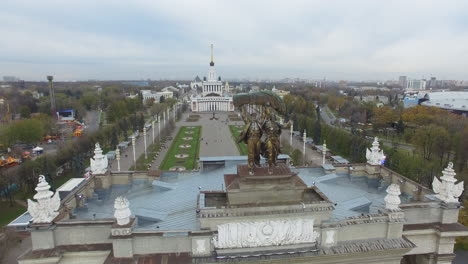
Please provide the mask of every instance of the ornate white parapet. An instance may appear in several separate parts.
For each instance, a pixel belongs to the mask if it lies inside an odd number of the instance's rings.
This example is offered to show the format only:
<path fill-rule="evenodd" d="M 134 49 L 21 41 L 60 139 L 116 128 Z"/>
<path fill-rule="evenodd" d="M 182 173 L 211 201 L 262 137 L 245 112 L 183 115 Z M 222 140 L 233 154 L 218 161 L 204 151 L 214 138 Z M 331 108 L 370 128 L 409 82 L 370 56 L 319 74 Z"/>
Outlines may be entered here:
<path fill-rule="evenodd" d="M 60 206 L 60 197 L 57 191 L 54 196 L 53 191 L 50 191 L 50 186 L 45 179 L 44 175 L 39 175 L 39 183 L 35 189 L 37 192 L 33 197 L 37 202 L 28 199 L 28 211 L 32 218 L 33 223 L 51 223 L 54 218 L 59 214 L 58 210 Z"/>
<path fill-rule="evenodd" d="M 367 163 L 371 164 L 372 165 L 382 165 L 385 160 L 385 156 L 382 149 L 380 151 L 378 139 L 379 138 L 375 137 L 371 148 L 366 150 L 366 155 Z"/>
<path fill-rule="evenodd" d="M 463 181 L 457 184 L 454 183 L 458 180 L 454 178 L 456 174 L 453 168 L 453 164 L 451 161 L 443 172 L 443 176 L 438 179 L 435 176 L 432 184 L 434 192 L 438 195 L 435 196 L 446 203 L 458 203 L 458 197 L 460 197 L 464 189 Z"/>
<path fill-rule="evenodd" d="M 115 208 L 114 217 L 116 218 L 118 226 L 119 225 L 126 225 L 130 222 L 131 212 L 129 207 L 129 203 L 128 199 L 122 196 L 120 196 L 115 199 L 114 208 Z"/>
<path fill-rule="evenodd" d="M 108 161 L 107 156 L 103 155 L 102 152 L 103 152 L 101 148 L 100 147 L 99 143 L 97 143 L 96 142 L 94 154 L 95 153 L 94 157 L 90 159 L 91 169 L 91 170 L 94 175 L 101 174 L 105 174 L 107 170 L 108 165 Z"/>
<path fill-rule="evenodd" d="M 398 210 L 401 203 L 399 196 L 401 193 L 400 188 L 398 184 L 392 184 L 386 189 L 387 194 L 384 199 L 385 203 L 385 208 L 389 210 Z"/>
<path fill-rule="evenodd" d="M 213 243 L 216 248 L 224 249 L 229 248 L 247 248 L 269 246 L 275 246 L 308 243 L 315 243 L 319 235 L 318 232 L 314 231 L 314 219 L 283 219 L 281 220 L 271 220 L 251 222 L 242 222 L 230 223 L 218 225 L 218 236 L 213 238 Z"/>

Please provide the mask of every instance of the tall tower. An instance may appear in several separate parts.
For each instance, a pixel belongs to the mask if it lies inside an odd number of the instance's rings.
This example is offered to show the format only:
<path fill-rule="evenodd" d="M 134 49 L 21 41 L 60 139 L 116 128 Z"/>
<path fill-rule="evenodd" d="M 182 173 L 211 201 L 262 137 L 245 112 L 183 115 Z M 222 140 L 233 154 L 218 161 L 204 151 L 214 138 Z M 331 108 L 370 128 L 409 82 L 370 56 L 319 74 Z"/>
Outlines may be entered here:
<path fill-rule="evenodd" d="M 56 113 L 56 109 L 55 98 L 53 86 L 53 76 L 47 76 L 47 80 L 49 81 L 49 94 L 51 106 L 51 113 L 53 118 L 56 118 L 57 114 Z"/>
<path fill-rule="evenodd" d="M 214 66 L 214 61 L 213 56 L 214 58 L 213 51 L 213 44 L 211 44 L 211 59 L 210 66 Z"/>
<path fill-rule="evenodd" d="M 211 44 L 211 60 L 209 69 L 208 74 L 208 81 L 217 81 L 216 71 L 214 65 L 215 65 L 214 62 L 213 48 L 213 44 Z"/>

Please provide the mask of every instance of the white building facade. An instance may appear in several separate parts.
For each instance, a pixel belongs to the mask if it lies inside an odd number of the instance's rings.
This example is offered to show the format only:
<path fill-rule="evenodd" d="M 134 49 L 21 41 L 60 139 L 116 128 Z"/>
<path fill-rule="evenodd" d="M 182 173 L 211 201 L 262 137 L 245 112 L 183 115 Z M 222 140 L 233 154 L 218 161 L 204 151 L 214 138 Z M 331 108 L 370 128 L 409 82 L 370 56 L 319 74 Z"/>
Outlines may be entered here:
<path fill-rule="evenodd" d="M 211 59 L 210 66 L 208 72 L 208 76 L 202 83 L 202 93 L 195 96 L 191 98 L 191 110 L 194 112 L 230 111 L 234 111 L 234 108 L 232 96 L 227 95 L 224 90 L 225 89 L 222 82 L 220 77 L 217 76 L 216 71 L 214 66 L 213 55 L 213 47 L 212 45 L 211 55 Z"/>
<path fill-rule="evenodd" d="M 166 99 L 173 98 L 173 92 L 171 91 L 169 91 L 155 92 L 151 90 L 143 90 L 139 91 L 141 92 L 143 98 L 143 102 L 147 102 L 146 101 L 154 98 L 155 102 L 160 102 L 160 98 L 163 97 Z"/>

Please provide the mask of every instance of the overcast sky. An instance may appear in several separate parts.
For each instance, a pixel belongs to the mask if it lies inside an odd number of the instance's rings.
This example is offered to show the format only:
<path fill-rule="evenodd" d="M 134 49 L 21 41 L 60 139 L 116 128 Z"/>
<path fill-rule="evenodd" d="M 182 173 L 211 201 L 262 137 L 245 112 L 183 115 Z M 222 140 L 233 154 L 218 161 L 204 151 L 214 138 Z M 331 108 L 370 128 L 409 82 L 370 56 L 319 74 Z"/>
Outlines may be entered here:
<path fill-rule="evenodd" d="M 296 77 L 316 79 L 352 80 L 397 79 L 400 74 L 415 78 L 435 76 L 439 79 L 468 79 L 468 1 L 398 1 L 392 0 L 344 1 L 262 1 L 246 0 L 224 1 L 130 0 L 126 1 L 88 0 L 29 0 L 2 0 L 0 6 L 0 76 L 13 75 L 28 80 L 41 80 L 51 73 L 58 80 L 176 78 L 187 79 L 206 75 L 212 42 L 215 46 L 215 61 L 218 74 L 225 78 L 273 78 Z"/>

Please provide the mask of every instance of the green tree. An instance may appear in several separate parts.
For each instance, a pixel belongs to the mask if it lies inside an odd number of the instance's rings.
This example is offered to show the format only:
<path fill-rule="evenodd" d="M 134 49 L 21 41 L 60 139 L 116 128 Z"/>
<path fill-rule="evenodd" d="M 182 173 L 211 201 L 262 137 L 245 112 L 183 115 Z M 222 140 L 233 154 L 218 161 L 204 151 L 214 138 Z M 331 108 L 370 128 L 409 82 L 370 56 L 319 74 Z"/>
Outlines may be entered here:
<path fill-rule="evenodd" d="M 321 141 L 321 129 L 322 131 L 321 124 L 320 112 L 320 108 L 318 105 L 316 108 L 316 120 L 314 128 L 313 137 L 313 141 L 314 139 L 315 144 L 319 144 Z"/>
<path fill-rule="evenodd" d="M 25 118 L 30 118 L 31 114 L 31 111 L 29 107 L 25 105 L 24 105 L 20 107 L 20 114 L 21 118 L 27 119 Z"/>
<path fill-rule="evenodd" d="M 88 91 L 89 92 L 85 92 L 80 99 L 80 103 L 88 110 L 90 110 L 96 108 L 99 102 L 99 97 L 96 92 Z"/>
<path fill-rule="evenodd" d="M 27 143 L 32 144 L 36 143 L 41 140 L 45 133 L 43 125 L 39 120 L 33 119 L 24 119 L 26 120 L 21 120 L 17 122 L 12 123 L 0 131 L 0 140 L 2 140 L 2 143 L 9 146 L 18 143 Z"/>
<path fill-rule="evenodd" d="M 448 133 L 446 129 L 442 127 L 433 124 L 417 128 L 413 137 L 413 142 L 420 150 L 424 159 L 429 160 L 431 159 L 435 151 L 444 151 L 440 148 L 440 144 L 448 144 Z"/>

